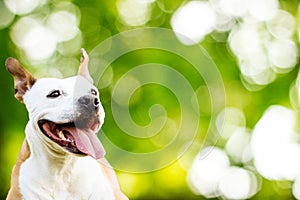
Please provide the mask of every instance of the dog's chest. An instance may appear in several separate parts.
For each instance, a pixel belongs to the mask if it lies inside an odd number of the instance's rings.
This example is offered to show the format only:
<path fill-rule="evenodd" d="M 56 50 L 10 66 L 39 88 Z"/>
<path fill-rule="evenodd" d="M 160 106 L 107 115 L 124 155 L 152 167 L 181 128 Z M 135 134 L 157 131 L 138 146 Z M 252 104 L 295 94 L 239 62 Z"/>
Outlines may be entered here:
<path fill-rule="evenodd" d="M 48 199 L 59 200 L 63 199 L 98 200 L 114 199 L 113 192 L 108 181 L 104 175 L 97 161 L 89 157 L 78 158 L 75 163 L 70 163 L 70 166 L 66 166 L 60 171 L 59 169 L 55 169 L 56 165 L 50 165 L 46 166 L 41 163 L 38 163 L 31 159 L 28 159 L 21 167 L 19 180 L 21 193 L 24 200 L 39 199 Z"/>

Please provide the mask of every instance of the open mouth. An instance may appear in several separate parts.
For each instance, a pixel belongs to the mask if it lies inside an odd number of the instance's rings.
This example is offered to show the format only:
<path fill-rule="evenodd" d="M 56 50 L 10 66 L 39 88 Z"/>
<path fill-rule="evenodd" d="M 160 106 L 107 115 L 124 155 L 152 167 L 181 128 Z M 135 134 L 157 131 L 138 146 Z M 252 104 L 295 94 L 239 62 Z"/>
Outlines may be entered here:
<path fill-rule="evenodd" d="M 98 123 L 88 126 L 83 126 L 79 123 L 73 122 L 65 123 L 56 123 L 49 120 L 42 119 L 38 121 L 39 128 L 43 133 L 45 135 L 50 139 L 68 151 L 75 154 L 83 154 L 88 155 L 96 159 L 104 157 L 105 151 L 96 134 L 94 130 L 98 128 Z"/>

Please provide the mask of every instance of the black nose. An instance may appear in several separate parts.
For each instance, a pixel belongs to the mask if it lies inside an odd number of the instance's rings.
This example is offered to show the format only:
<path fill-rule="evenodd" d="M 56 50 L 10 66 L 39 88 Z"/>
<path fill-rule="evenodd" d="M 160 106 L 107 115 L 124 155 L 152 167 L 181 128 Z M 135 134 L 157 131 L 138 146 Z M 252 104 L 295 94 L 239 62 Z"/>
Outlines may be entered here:
<path fill-rule="evenodd" d="M 83 96 L 78 99 L 78 103 L 82 106 L 89 108 L 93 108 L 97 109 L 99 107 L 99 103 L 100 103 L 98 99 L 98 98 L 95 97 L 90 95 L 86 95 L 84 96 Z"/>

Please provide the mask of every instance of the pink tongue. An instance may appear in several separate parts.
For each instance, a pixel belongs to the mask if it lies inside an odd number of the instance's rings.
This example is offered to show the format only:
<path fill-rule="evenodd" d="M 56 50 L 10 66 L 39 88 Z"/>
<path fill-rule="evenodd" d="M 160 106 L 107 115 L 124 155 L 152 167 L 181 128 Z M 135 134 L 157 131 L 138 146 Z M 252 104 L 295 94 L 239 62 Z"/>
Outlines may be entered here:
<path fill-rule="evenodd" d="M 86 130 L 82 130 L 77 128 L 71 127 L 73 128 L 67 128 L 67 129 L 73 136 L 75 140 L 77 148 L 82 152 L 96 159 L 99 159 L 104 157 L 105 153 L 105 151 L 97 136 L 94 132 Z"/>

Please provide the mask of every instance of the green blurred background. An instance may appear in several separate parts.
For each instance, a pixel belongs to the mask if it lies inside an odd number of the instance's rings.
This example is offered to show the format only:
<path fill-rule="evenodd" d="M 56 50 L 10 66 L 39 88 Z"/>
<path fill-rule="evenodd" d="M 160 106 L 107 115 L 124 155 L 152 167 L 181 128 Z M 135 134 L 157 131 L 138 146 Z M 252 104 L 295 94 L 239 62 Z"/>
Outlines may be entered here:
<path fill-rule="evenodd" d="M 75 75 L 79 62 L 81 46 L 97 55 L 96 47 L 104 41 L 119 33 L 137 28 L 158 27 L 174 31 L 173 37 L 186 48 L 188 53 L 195 54 L 194 47 L 200 44 L 212 59 L 221 75 L 224 86 L 207 85 L 203 78 L 187 60 L 171 52 L 167 52 L 162 49 L 139 49 L 121 56 L 108 65 L 98 84 L 101 94 L 101 100 L 106 112 L 106 120 L 100 140 L 108 140 L 126 152 L 145 153 L 162 149 L 175 137 L 181 122 L 181 105 L 175 94 L 168 88 L 154 84 L 142 85 L 137 77 L 131 76 L 124 78 L 127 84 L 115 91 L 115 86 L 125 73 L 139 65 L 151 63 L 157 63 L 173 68 L 187 80 L 194 92 L 196 98 L 191 100 L 191 105 L 187 105 L 189 113 L 199 113 L 199 128 L 195 129 L 196 137 L 188 143 L 183 155 L 178 156 L 165 166 L 161 160 L 167 159 L 168 155 L 161 156 L 153 163 L 128 162 L 123 154 L 107 151 L 108 160 L 115 166 L 122 189 L 131 199 L 200 199 L 213 198 L 236 199 L 291 199 L 300 198 L 299 185 L 300 169 L 290 176 L 275 173 L 267 176 L 256 158 L 252 136 L 258 123 L 268 108 L 273 105 L 279 105 L 291 112 L 295 123 L 291 125 L 294 135 L 290 142 L 298 145 L 298 110 L 299 106 L 298 83 L 299 19 L 298 7 L 300 2 L 296 0 L 236 1 L 222 0 L 199 1 L 163 0 L 91 0 L 59 1 L 35 0 L 30 3 L 16 0 L 0 0 L 0 7 L 0 70 L 0 84 L 1 88 L 0 109 L 0 199 L 4 199 L 8 191 L 11 171 L 24 137 L 24 130 L 28 117 L 25 107 L 14 98 L 13 81 L 10 75 L 6 72 L 4 64 L 7 57 L 17 57 L 29 71 L 37 77 L 66 77 Z M 201 180 L 201 170 L 197 171 L 194 160 L 197 154 L 206 146 L 217 146 L 228 158 L 230 165 L 251 172 L 255 177 L 250 183 L 249 190 L 240 196 L 233 194 L 239 192 L 222 187 L 221 180 L 214 182 L 215 189 L 206 191 L 197 186 L 197 180 Z M 165 123 L 155 136 L 143 139 L 125 134 L 115 121 L 112 110 L 112 101 L 121 106 L 128 106 L 133 122 L 144 127 L 158 117 L 164 117 Z M 142 168 L 145 164 L 154 166 L 155 170 L 145 172 L 122 170 L 118 163 L 126 164 L 128 169 Z M 243 138 L 234 143 L 233 135 L 240 130 L 248 139 Z M 154 72 L 147 75 L 173 80 L 170 74 L 158 74 Z M 286 154 L 287 160 L 277 160 L 281 163 L 286 161 L 288 165 L 278 170 L 289 171 L 289 159 L 296 160 Z M 121 100 L 135 87 L 139 87 L 132 94 L 128 103 Z M 151 39 L 152 36 L 137 35 L 133 40 Z M 164 107 L 164 113 L 159 109 L 154 113 L 153 104 L 158 104 Z M 248 146 L 252 147 L 245 159 L 240 156 Z M 271 131 L 268 126 L 276 124 L 277 120 L 265 124 L 265 132 Z M 192 42 L 186 42 L 178 32 L 192 39 Z M 268 163 L 270 168 L 276 168 L 276 161 Z M 236 150 L 237 144 L 243 142 L 244 146 Z M 225 89 L 226 100 L 219 90 Z M 198 183 L 209 185 L 210 177 L 206 181 Z M 295 150 L 295 156 L 300 158 L 300 152 Z M 241 179 L 233 179 L 237 185 Z M 103 60 L 94 59 L 94 64 Z M 151 108 L 155 116 L 149 115 Z M 190 170 L 193 165 L 196 172 Z M 214 174 L 213 166 L 210 173 Z M 270 147 L 265 143 L 265 149 Z M 212 102 L 216 103 L 212 109 Z M 175 156 L 170 152 L 170 157 Z"/>

